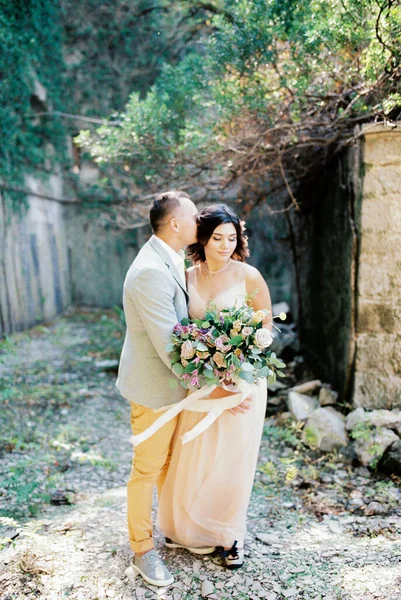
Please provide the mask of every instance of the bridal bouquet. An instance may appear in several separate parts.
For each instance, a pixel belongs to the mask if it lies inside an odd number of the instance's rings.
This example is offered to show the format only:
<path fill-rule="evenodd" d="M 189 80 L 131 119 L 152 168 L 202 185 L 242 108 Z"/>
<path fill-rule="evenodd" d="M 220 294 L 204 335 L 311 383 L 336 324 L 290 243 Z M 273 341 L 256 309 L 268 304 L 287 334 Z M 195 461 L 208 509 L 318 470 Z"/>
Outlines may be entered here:
<path fill-rule="evenodd" d="M 206 385 L 238 384 L 242 380 L 252 384 L 262 378 L 268 378 L 269 383 L 275 382 L 276 375 L 284 376 L 280 369 L 286 366 L 269 348 L 273 340 L 270 331 L 262 326 L 268 311 L 255 311 L 247 305 L 225 309 L 218 312 L 212 304 L 207 310 L 203 319 L 199 320 L 183 319 L 173 330 L 172 341 L 165 350 L 170 353 L 172 370 L 184 388 L 200 388 Z M 171 381 L 171 387 L 177 387 L 177 381 L 174 377 Z M 285 318 L 284 312 L 279 318 Z"/>

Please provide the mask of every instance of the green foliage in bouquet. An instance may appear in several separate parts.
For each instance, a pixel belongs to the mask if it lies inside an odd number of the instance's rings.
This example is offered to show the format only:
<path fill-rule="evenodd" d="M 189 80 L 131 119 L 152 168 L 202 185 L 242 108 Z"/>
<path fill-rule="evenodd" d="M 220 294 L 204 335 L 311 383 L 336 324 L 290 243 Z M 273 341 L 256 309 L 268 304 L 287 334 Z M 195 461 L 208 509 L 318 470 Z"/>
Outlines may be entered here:
<path fill-rule="evenodd" d="M 211 304 L 206 311 L 203 319 L 184 319 L 175 326 L 172 336 L 172 341 L 166 348 L 171 357 L 172 370 L 185 388 L 199 388 L 205 385 L 238 384 L 241 379 L 251 384 L 262 378 L 267 378 L 270 383 L 275 381 L 277 375 L 283 377 L 284 373 L 280 370 L 286 366 L 269 348 L 273 340 L 270 330 L 262 326 L 269 311 L 255 311 L 247 305 L 229 308 L 219 311 Z M 175 379 L 171 381 L 171 387 L 176 387 L 178 381 Z"/>

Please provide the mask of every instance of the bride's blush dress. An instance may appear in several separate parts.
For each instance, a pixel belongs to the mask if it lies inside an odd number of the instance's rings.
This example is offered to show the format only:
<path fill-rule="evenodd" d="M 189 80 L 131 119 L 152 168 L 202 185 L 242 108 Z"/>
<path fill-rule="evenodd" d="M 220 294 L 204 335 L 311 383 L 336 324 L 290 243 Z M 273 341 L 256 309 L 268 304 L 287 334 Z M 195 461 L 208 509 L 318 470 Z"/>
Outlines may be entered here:
<path fill-rule="evenodd" d="M 236 539 L 240 548 L 246 536 L 246 515 L 252 489 L 265 416 L 267 393 L 266 380 L 253 385 L 251 408 L 248 412 L 235 415 L 226 410 L 202 435 L 184 445 L 179 438 L 204 418 L 205 413 L 182 411 L 173 439 L 171 460 L 159 499 L 158 526 L 167 537 L 184 545 L 195 546 L 220 546 L 231 547 Z M 220 311 L 224 307 L 240 306 L 245 303 L 247 265 L 231 260 L 225 268 L 210 274 L 205 264 L 198 264 L 188 271 L 189 313 L 191 318 L 202 318 L 208 302 L 212 301 Z"/>

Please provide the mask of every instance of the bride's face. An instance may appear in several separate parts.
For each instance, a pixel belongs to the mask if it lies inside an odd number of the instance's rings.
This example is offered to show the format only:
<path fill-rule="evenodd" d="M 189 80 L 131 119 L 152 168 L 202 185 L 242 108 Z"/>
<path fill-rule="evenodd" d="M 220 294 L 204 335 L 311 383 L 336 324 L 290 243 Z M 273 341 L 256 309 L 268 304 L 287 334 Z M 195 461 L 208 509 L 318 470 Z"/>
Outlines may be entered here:
<path fill-rule="evenodd" d="M 204 248 L 206 258 L 215 262 L 226 262 L 235 251 L 237 244 L 237 235 L 235 227 L 232 223 L 224 223 L 216 227 Z"/>

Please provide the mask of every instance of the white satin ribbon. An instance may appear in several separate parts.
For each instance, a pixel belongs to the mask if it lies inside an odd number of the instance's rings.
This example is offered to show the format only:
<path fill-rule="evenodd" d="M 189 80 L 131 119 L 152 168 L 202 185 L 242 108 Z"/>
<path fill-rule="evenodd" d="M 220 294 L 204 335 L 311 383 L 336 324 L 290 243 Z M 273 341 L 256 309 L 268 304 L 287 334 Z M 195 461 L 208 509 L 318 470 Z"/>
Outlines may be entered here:
<path fill-rule="evenodd" d="M 167 409 L 161 408 L 155 412 L 165 411 L 151 426 L 136 436 L 132 436 L 130 440 L 133 445 L 136 446 L 147 440 L 163 426 L 174 418 L 183 410 L 188 410 L 196 412 L 206 412 L 208 413 L 196 426 L 186 433 L 180 438 L 184 444 L 194 439 L 203 432 L 226 410 L 234 407 L 241 403 L 251 394 L 252 386 L 244 381 L 241 381 L 238 386 L 239 392 L 233 395 L 216 399 L 208 400 L 204 400 L 217 386 L 205 386 L 186 396 L 183 400 Z"/>

